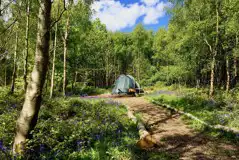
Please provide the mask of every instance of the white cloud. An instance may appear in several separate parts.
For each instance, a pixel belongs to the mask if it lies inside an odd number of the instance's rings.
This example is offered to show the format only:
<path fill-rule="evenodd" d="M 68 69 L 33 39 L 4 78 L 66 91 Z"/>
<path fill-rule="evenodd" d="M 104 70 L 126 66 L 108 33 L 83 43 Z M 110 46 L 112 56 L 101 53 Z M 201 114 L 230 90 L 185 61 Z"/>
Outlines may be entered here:
<path fill-rule="evenodd" d="M 158 3 L 160 0 L 142 0 L 140 1 L 148 6 L 152 6 Z"/>
<path fill-rule="evenodd" d="M 165 7 L 170 7 L 171 4 L 169 3 L 160 2 L 155 5 L 157 6 L 152 6 L 147 8 L 146 15 L 144 18 L 143 22 L 145 23 L 143 24 L 155 24 L 159 23 L 159 19 L 165 16 Z"/>
<path fill-rule="evenodd" d="M 139 18 L 143 16 L 143 23 L 148 25 L 150 24 L 154 24 L 158 23 L 159 19 L 160 18 L 161 18 L 165 15 L 165 11 L 164 9 L 165 7 L 170 5 L 170 3 L 164 2 L 159 2 L 159 0 L 142 0 L 143 5 L 139 3 L 127 4 L 123 4 L 119 1 L 111 0 L 102 0 L 100 1 L 95 1 L 92 5 L 92 9 L 94 9 L 96 13 L 93 16 L 93 20 L 97 18 L 99 18 L 103 24 L 105 24 L 108 30 L 114 31 L 121 30 L 121 29 L 134 26 Z"/>

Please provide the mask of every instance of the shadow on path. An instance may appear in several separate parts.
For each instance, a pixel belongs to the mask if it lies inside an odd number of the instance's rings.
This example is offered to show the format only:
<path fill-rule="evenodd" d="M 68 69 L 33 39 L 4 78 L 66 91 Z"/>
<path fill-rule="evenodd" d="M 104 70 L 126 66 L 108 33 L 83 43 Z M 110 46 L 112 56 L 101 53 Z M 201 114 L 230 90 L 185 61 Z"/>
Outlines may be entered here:
<path fill-rule="evenodd" d="M 157 147 L 153 148 L 152 151 L 165 152 L 171 154 L 175 154 L 179 155 L 179 159 L 190 160 L 194 159 L 197 160 L 234 160 L 239 159 L 239 146 L 222 140 L 207 136 L 203 132 L 199 133 L 192 129 L 181 120 L 179 114 L 171 113 L 167 110 L 150 103 L 142 97 L 138 98 L 134 97 L 128 97 L 122 98 L 116 98 L 116 100 L 128 106 L 135 114 L 139 114 L 143 122 L 148 130 L 154 137 L 157 141 Z"/>

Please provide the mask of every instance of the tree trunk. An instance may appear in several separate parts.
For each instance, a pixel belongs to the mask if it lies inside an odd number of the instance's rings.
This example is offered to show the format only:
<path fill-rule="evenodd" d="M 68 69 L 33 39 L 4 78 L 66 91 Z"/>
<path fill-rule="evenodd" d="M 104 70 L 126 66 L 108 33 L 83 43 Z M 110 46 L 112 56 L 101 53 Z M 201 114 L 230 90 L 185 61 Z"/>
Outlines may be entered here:
<path fill-rule="evenodd" d="M 7 85 L 7 63 L 5 62 L 6 63 L 5 66 L 5 88 Z"/>
<path fill-rule="evenodd" d="M 213 97 L 214 89 L 214 76 L 215 62 L 215 57 L 216 57 L 214 53 L 213 58 L 211 63 L 211 67 L 210 82 L 210 88 L 209 97 L 212 98 Z"/>
<path fill-rule="evenodd" d="M 216 1 L 216 35 L 215 48 L 213 54 L 211 66 L 211 73 L 210 84 L 210 88 L 209 97 L 211 98 L 213 97 L 214 89 L 214 76 L 215 72 L 214 74 L 215 70 L 214 72 L 215 68 L 216 58 L 218 49 L 219 33 L 219 18 L 218 5 L 218 1 Z"/>
<path fill-rule="evenodd" d="M 109 85 L 109 54 L 107 50 L 106 59 L 106 87 L 110 86 Z"/>
<path fill-rule="evenodd" d="M 237 57 L 234 57 L 233 66 L 234 64 L 234 77 L 237 77 Z"/>
<path fill-rule="evenodd" d="M 26 27 L 25 42 L 25 55 L 24 59 L 25 57 L 24 62 L 24 77 L 23 75 L 24 83 L 24 90 L 26 91 L 27 86 L 27 82 L 28 66 L 28 50 L 29 46 L 28 48 L 29 44 L 28 42 L 29 32 L 29 23 L 30 7 L 30 0 L 27 0 L 27 9 L 26 7 L 27 14 L 26 23 Z"/>
<path fill-rule="evenodd" d="M 1 5 L 2 7 L 2 0 L 0 0 L 0 16 L 2 16 Z"/>
<path fill-rule="evenodd" d="M 70 16 L 68 12 L 67 22 L 66 23 L 66 27 L 65 34 L 63 39 L 64 51 L 64 62 L 63 77 L 63 96 L 67 95 L 66 94 L 66 71 L 67 67 L 66 69 L 67 65 L 66 63 L 67 53 L 67 48 L 68 34 L 69 24 Z"/>
<path fill-rule="evenodd" d="M 53 57 L 52 63 L 52 67 L 51 82 L 50 93 L 50 97 L 51 99 L 53 95 L 54 85 L 54 81 L 55 67 L 55 63 L 56 49 L 57 41 L 57 37 L 58 23 L 56 23 L 55 33 L 54 42 Z"/>
<path fill-rule="evenodd" d="M 17 66 L 16 61 L 16 57 L 18 49 L 18 34 L 16 31 L 16 40 L 15 44 L 14 59 L 14 66 L 12 76 L 11 91 L 11 93 L 14 93 L 15 86 L 16 72 Z"/>
<path fill-rule="evenodd" d="M 137 80 L 140 81 L 140 56 L 139 58 L 140 55 L 138 51 L 138 56 L 137 60 L 138 58 L 137 63 L 138 63 L 137 66 L 138 70 L 137 68 Z"/>
<path fill-rule="evenodd" d="M 34 67 L 31 75 L 31 79 L 27 87 L 24 104 L 19 117 L 17 120 L 16 129 L 16 133 L 13 146 L 13 153 L 16 154 L 20 154 L 20 155 L 24 154 L 25 146 L 26 139 L 27 139 L 30 132 L 35 126 L 37 122 L 38 117 L 38 113 L 40 109 L 41 103 L 41 99 L 42 90 L 44 85 L 49 57 L 49 51 L 50 29 L 50 20 L 51 4 L 51 0 L 42 0 L 38 3 L 40 3 L 38 19 L 38 29 L 36 45 L 35 60 Z"/>
<path fill-rule="evenodd" d="M 226 72 L 227 76 L 226 87 L 226 92 L 230 91 L 229 90 L 230 84 L 230 77 L 229 64 L 229 58 L 227 55 L 226 60 Z"/>
<path fill-rule="evenodd" d="M 237 56 L 234 56 L 234 77 L 237 77 Z M 238 38 L 236 34 L 236 43 L 235 47 L 237 47 L 238 43 Z"/>

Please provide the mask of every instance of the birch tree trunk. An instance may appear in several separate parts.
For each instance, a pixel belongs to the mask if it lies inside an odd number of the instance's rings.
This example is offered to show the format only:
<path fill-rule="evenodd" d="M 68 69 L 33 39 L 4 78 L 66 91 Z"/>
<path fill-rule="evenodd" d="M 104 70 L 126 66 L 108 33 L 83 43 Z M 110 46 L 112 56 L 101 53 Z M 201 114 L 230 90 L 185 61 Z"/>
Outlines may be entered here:
<path fill-rule="evenodd" d="M 237 77 L 237 56 L 234 56 L 234 77 Z M 236 48 L 238 44 L 238 38 L 236 34 Z"/>
<path fill-rule="evenodd" d="M 53 95 L 54 85 L 54 81 L 55 67 L 55 58 L 56 52 L 57 38 L 58 24 L 57 22 L 56 24 L 55 30 L 54 45 L 53 54 L 52 67 L 51 82 L 50 93 L 50 97 L 51 99 Z"/>
<path fill-rule="evenodd" d="M 217 53 L 218 48 L 217 50 L 219 38 L 219 19 L 218 4 L 218 0 L 216 2 L 216 35 L 215 48 L 213 54 L 211 66 L 211 71 L 210 86 L 209 97 L 211 98 L 213 97 L 214 89 L 214 78 L 215 74 L 214 76 L 215 72 L 214 74 L 215 70 L 215 66 Z"/>
<path fill-rule="evenodd" d="M 2 0 L 0 0 L 0 16 L 2 16 L 2 10 L 1 12 L 2 6 L 1 8 L 2 4 Z"/>
<path fill-rule="evenodd" d="M 106 58 L 106 87 L 110 86 L 109 85 L 109 51 L 107 51 Z"/>
<path fill-rule="evenodd" d="M 210 86 L 209 97 L 212 98 L 213 97 L 214 89 L 214 77 L 215 63 L 216 57 L 214 53 L 213 58 L 211 63 L 211 67 L 210 82 Z"/>
<path fill-rule="evenodd" d="M 234 77 L 237 77 L 237 57 L 234 57 L 233 63 L 234 67 Z"/>
<path fill-rule="evenodd" d="M 5 61 L 5 88 L 7 85 L 7 63 Z"/>
<path fill-rule="evenodd" d="M 230 77 L 229 64 L 229 58 L 227 55 L 226 60 L 226 72 L 227 76 L 226 87 L 226 92 L 230 91 L 229 90 L 230 84 Z"/>
<path fill-rule="evenodd" d="M 12 76 L 11 91 L 11 93 L 14 93 L 15 86 L 16 72 L 17 67 L 16 60 L 17 57 L 16 57 L 18 49 L 18 34 L 16 31 L 16 40 L 15 44 L 14 57 L 14 64 Z"/>
<path fill-rule="evenodd" d="M 28 66 L 28 50 L 29 42 L 28 44 L 29 40 L 28 42 L 29 32 L 29 24 L 30 8 L 30 0 L 27 0 L 27 6 L 26 11 L 27 11 L 26 26 L 25 41 L 25 50 L 24 65 L 24 77 L 23 75 L 24 83 L 24 90 L 26 91 L 27 86 L 27 82 Z"/>
<path fill-rule="evenodd" d="M 63 96 L 67 95 L 66 94 L 66 72 L 67 66 L 66 62 L 67 54 L 67 47 L 68 37 L 68 33 L 69 25 L 70 17 L 69 12 L 67 16 L 66 27 L 65 34 L 63 39 L 64 51 L 64 62 L 63 77 Z"/>
<path fill-rule="evenodd" d="M 47 68 L 49 57 L 49 51 L 50 29 L 50 20 L 51 4 L 51 0 L 42 0 L 38 3 L 40 3 L 38 18 L 38 29 L 36 45 L 35 60 L 34 67 L 31 75 L 31 79 L 27 87 L 24 104 L 19 117 L 17 120 L 16 129 L 16 133 L 13 146 L 13 153 L 16 154 L 20 154 L 20 155 L 24 154 L 25 147 L 25 143 L 30 131 L 34 128 L 37 122 L 38 117 L 38 113 L 40 109 L 41 103 L 41 99 L 42 90 L 44 85 Z"/>

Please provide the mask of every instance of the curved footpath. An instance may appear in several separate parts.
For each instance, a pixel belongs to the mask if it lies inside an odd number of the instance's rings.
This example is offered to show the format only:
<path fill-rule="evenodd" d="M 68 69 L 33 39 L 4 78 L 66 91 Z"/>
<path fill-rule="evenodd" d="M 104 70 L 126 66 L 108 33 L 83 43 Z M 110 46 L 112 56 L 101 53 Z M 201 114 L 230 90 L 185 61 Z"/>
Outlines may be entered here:
<path fill-rule="evenodd" d="M 179 155 L 180 159 L 185 160 L 235 160 L 239 159 L 239 146 L 211 137 L 205 135 L 205 134 L 197 132 L 192 129 L 181 120 L 179 114 L 172 114 L 165 109 L 157 106 L 149 102 L 142 97 L 122 97 L 118 98 L 112 98 L 128 106 L 129 109 L 135 114 L 140 114 L 143 122 L 148 130 L 156 140 L 157 146 L 152 150 L 162 152 L 173 153 Z"/>

